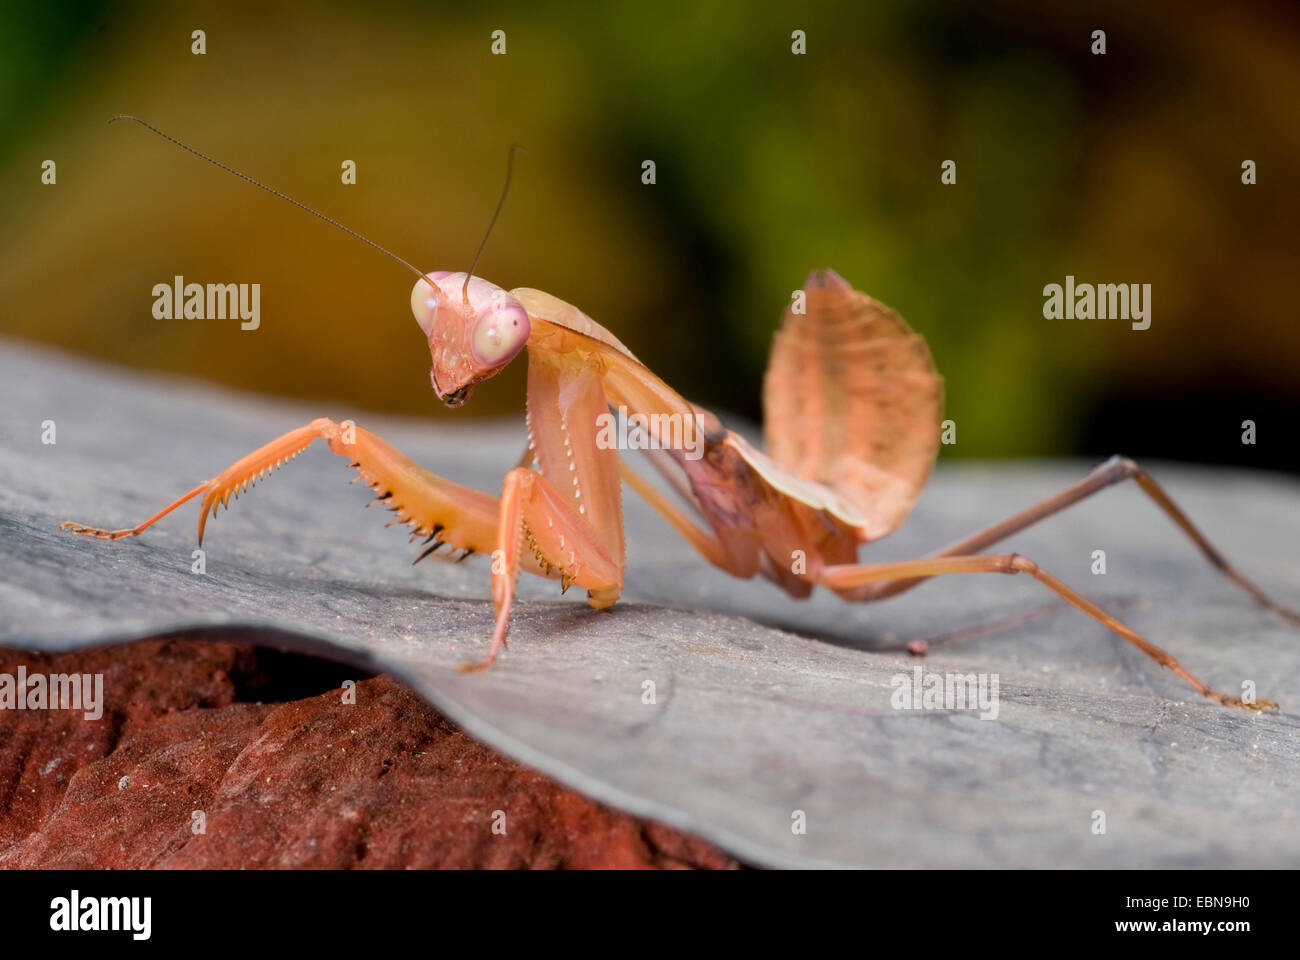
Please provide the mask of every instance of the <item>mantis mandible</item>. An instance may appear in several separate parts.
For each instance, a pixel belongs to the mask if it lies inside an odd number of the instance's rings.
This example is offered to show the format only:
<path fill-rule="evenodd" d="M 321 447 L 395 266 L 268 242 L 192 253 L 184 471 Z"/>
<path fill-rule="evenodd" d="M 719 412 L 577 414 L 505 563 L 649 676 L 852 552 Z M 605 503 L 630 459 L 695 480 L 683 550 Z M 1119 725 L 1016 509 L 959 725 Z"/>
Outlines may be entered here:
<path fill-rule="evenodd" d="M 832 270 L 813 271 L 803 289 L 805 310 L 788 306 L 774 341 L 763 387 L 765 453 L 669 387 L 601 325 L 558 298 L 531 288 L 504 290 L 469 270 L 426 272 L 307 206 L 185 145 L 136 117 L 120 116 L 322 219 L 399 261 L 417 276 L 410 307 L 430 350 L 433 392 L 450 408 L 462 405 L 475 385 L 499 373 L 526 348 L 528 356 L 527 399 L 528 448 L 495 497 L 428 472 L 372 432 L 322 417 L 272 440 L 134 527 L 112 531 L 65 521 L 65 530 L 112 540 L 135 536 L 189 500 L 200 496 L 199 543 L 209 514 L 319 438 L 348 463 L 425 546 L 417 561 L 439 549 L 493 555 L 491 583 L 495 623 L 486 657 L 466 670 L 488 668 L 505 646 L 517 575 L 521 571 L 584 588 L 592 608 L 608 608 L 620 597 L 626 564 L 620 483 L 637 492 L 710 563 L 740 579 L 761 574 L 798 599 L 822 585 L 848 601 L 874 601 L 902 593 L 937 575 L 984 573 L 1027 574 L 1220 704 L 1257 709 L 1277 707 L 1270 700 L 1247 701 L 1212 690 L 1171 656 L 1028 558 L 1014 553 L 983 553 L 990 546 L 1116 483 L 1131 479 L 1181 528 L 1210 562 L 1260 604 L 1299 626 L 1300 615 L 1273 602 L 1214 548 L 1149 473 L 1131 460 L 1116 456 L 1057 494 L 922 559 L 860 564 L 857 549 L 902 525 L 927 480 L 939 447 L 944 388 L 925 341 L 898 314 L 853 288 Z M 683 497 L 679 505 L 625 464 L 618 450 L 597 442 L 597 425 L 612 406 L 642 416 L 659 448 L 654 463 Z M 689 457 L 680 445 L 680 425 L 689 422 L 703 427 L 702 456 Z"/>

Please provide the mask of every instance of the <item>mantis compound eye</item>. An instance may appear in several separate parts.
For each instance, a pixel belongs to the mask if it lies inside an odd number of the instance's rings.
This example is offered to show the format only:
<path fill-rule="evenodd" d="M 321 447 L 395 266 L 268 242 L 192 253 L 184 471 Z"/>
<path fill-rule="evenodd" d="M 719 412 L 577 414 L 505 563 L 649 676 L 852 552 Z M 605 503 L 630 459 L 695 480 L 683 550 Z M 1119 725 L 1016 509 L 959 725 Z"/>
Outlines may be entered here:
<path fill-rule="evenodd" d="M 476 360 L 484 366 L 491 367 L 499 366 L 509 361 L 524 347 L 530 332 L 530 321 L 527 313 L 519 303 L 509 302 L 491 305 L 476 322 L 473 333 L 471 346 Z"/>
<path fill-rule="evenodd" d="M 433 283 L 421 278 L 413 287 L 411 297 L 411 308 L 417 322 L 427 337 L 431 336 L 434 324 L 443 296 L 441 289 Z M 446 270 L 426 275 L 435 282 L 449 274 Z"/>

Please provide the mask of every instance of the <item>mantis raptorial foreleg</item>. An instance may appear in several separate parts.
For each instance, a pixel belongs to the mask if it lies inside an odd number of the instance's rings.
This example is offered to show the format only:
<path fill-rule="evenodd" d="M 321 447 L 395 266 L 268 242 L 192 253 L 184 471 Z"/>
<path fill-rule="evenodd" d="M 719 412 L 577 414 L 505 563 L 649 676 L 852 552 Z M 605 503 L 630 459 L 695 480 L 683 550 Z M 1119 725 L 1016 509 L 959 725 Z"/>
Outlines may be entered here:
<path fill-rule="evenodd" d="M 490 552 L 495 544 L 499 507 L 497 497 L 446 480 L 422 468 L 378 436 L 350 423 L 341 424 L 321 417 L 274 440 L 246 456 L 135 527 L 112 531 L 67 521 L 60 526 L 76 533 L 110 539 L 134 536 L 195 496 L 202 495 L 197 537 L 201 545 L 207 520 L 216 510 L 284 462 L 298 455 L 317 438 L 326 439 L 333 453 L 348 458 L 366 484 L 376 490 L 378 500 L 396 514 L 392 523 L 409 523 L 413 528 L 412 539 L 423 535 L 431 545 L 421 557 L 445 544 L 465 557 L 474 552 Z"/>
<path fill-rule="evenodd" d="M 597 361 L 592 356 L 561 348 L 551 351 L 539 350 L 530 355 L 527 400 L 530 444 L 517 467 L 506 474 L 501 498 L 492 584 L 496 618 L 489 654 L 474 669 L 490 667 L 504 646 L 521 557 L 529 560 L 549 577 L 558 575 L 565 591 L 573 583 L 588 589 L 589 604 L 599 609 L 615 603 L 621 591 L 625 556 L 617 452 L 597 446 L 595 424 L 608 407 Z M 526 466 L 535 460 L 545 474 Z M 563 345 L 564 334 L 557 331 L 557 345 Z"/>
<path fill-rule="evenodd" d="M 485 669 L 493 663 L 504 646 L 521 558 L 526 557 L 540 567 L 546 576 L 560 576 L 563 592 L 575 584 L 588 590 L 589 604 L 599 609 L 615 603 L 622 588 L 623 556 L 612 556 L 593 528 L 572 504 L 572 499 L 538 472 L 520 466 L 507 473 L 501 500 L 497 546 L 494 556 L 492 586 L 496 620 L 489 650 L 484 660 L 461 669 Z"/>
<path fill-rule="evenodd" d="M 1086 613 L 1191 684 L 1198 692 L 1224 705 L 1260 709 L 1275 709 L 1277 705 L 1267 699 L 1248 703 L 1238 698 L 1217 692 L 1188 672 L 1167 652 L 1149 641 L 1029 559 L 1017 554 L 938 557 L 869 565 L 842 565 L 826 567 L 821 571 L 820 582 L 836 591 L 881 581 L 909 580 L 947 574 L 992 572 L 1009 574 L 1028 573 L 1077 608 Z"/>

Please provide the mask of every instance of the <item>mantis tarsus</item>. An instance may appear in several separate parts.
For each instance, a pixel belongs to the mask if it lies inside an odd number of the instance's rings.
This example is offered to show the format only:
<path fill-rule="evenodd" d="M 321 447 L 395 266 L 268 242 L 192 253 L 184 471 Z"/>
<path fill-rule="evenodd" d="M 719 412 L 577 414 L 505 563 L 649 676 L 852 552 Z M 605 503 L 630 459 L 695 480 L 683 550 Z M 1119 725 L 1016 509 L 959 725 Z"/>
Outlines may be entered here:
<path fill-rule="evenodd" d="M 625 563 L 620 477 L 714 565 L 741 579 L 761 574 L 797 598 L 822 585 L 850 601 L 872 601 L 895 595 L 939 574 L 1026 573 L 1221 704 L 1259 709 L 1277 706 L 1268 700 L 1249 702 L 1210 689 L 1169 655 L 1029 559 L 1014 553 L 982 554 L 989 546 L 1118 482 L 1131 479 L 1188 535 L 1212 564 L 1262 605 L 1300 626 L 1300 615 L 1276 604 L 1225 560 L 1151 476 L 1133 461 L 1117 456 L 1054 496 L 924 558 L 877 564 L 857 563 L 858 546 L 885 536 L 904 522 L 927 480 L 938 451 L 943 389 L 926 343 L 894 312 L 852 288 L 833 271 L 813 271 L 803 289 L 805 310 L 787 306 L 764 383 L 765 454 L 679 395 L 633 356 L 611 333 L 573 306 L 534 289 L 505 290 L 469 272 L 424 272 L 303 204 L 289 201 L 393 257 L 417 274 L 411 308 L 430 349 L 433 391 L 449 406 L 462 405 L 474 385 L 495 375 L 528 348 L 527 411 L 529 446 L 518 466 L 506 473 L 500 497 L 465 487 L 425 470 L 370 431 L 321 417 L 264 445 L 134 527 L 111 531 L 69 522 L 61 526 L 77 533 L 112 539 L 135 536 L 193 497 L 200 497 L 199 542 L 209 513 L 320 437 L 352 466 L 385 504 L 427 544 L 419 559 L 438 549 L 493 554 L 492 591 L 496 617 L 488 654 L 470 670 L 490 666 L 504 647 L 519 570 L 586 588 L 590 606 L 604 608 L 616 603 L 622 589 Z M 649 419 L 669 462 L 656 464 L 677 486 L 685 505 L 676 504 L 625 464 L 617 450 L 597 443 L 597 422 L 612 406 Z M 694 459 L 673 446 L 669 423 L 703 424 L 703 455 Z M 138 118 L 124 117 L 283 199 L 291 199 L 166 135 Z"/>

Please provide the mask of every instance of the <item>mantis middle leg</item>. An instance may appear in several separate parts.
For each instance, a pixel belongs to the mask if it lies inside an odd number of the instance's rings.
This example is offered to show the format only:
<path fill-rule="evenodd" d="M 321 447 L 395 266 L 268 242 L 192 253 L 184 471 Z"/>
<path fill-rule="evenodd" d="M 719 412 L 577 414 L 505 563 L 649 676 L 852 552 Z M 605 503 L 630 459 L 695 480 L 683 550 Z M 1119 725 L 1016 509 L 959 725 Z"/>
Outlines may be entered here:
<path fill-rule="evenodd" d="M 417 560 L 445 545 L 460 551 L 462 558 L 474 552 L 489 552 L 495 543 L 499 503 L 497 497 L 451 482 L 423 468 L 375 434 L 346 422 L 342 424 L 320 417 L 265 444 L 134 527 L 110 530 L 67 521 L 60 526 L 79 534 L 114 540 L 137 535 L 192 498 L 202 495 L 197 537 L 202 544 L 207 518 L 280 465 L 297 456 L 317 438 L 326 439 L 333 453 L 348 458 L 362 480 L 378 494 L 370 503 L 382 503 L 396 515 L 389 524 L 406 523 L 413 527 L 412 539 L 425 535 L 428 546 Z"/>

